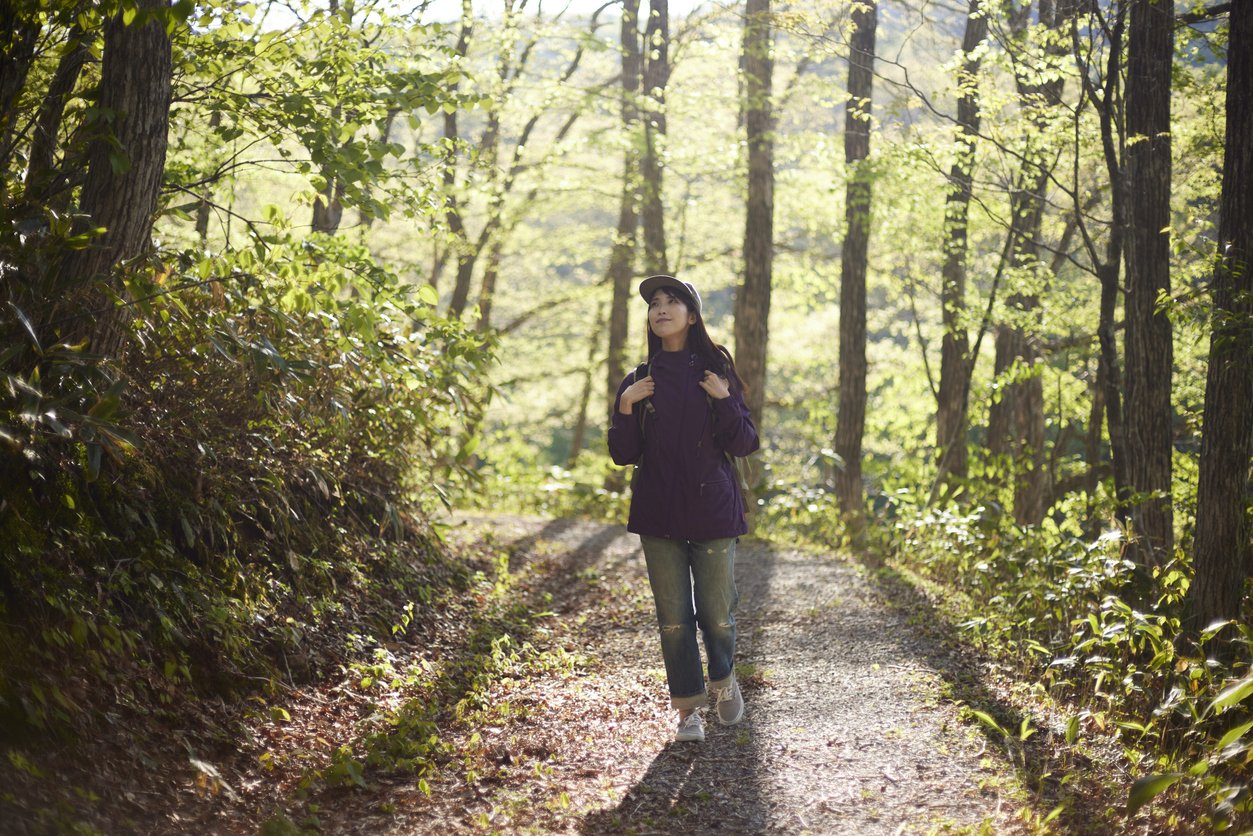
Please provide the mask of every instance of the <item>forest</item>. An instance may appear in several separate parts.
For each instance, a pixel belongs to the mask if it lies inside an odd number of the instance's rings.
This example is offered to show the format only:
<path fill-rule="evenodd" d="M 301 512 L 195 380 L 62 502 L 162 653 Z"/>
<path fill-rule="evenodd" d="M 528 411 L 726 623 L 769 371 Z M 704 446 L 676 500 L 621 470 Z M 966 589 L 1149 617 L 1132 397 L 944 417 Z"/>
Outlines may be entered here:
<path fill-rule="evenodd" d="M 630 470 L 612 463 L 605 443 L 615 391 L 646 354 L 642 277 L 668 273 L 699 287 L 709 332 L 732 351 L 763 446 L 745 462 L 754 548 L 852 568 L 909 623 L 967 661 L 946 673 L 938 698 L 1022 786 L 1009 810 L 961 820 L 909 819 L 909 832 L 1247 832 L 1253 825 L 1253 132 L 1253 2 L 1162 0 L 8 0 L 0 15 L 0 653 L 0 832 L 380 832 L 383 809 L 397 832 L 464 832 L 683 832 L 700 794 L 674 802 L 669 831 L 622 800 L 561 785 L 558 750 L 487 743 L 480 728 L 530 740 L 512 688 L 609 675 L 588 622 L 639 619 L 612 563 L 562 565 L 554 540 L 505 538 L 518 519 L 616 532 L 628 515 Z M 743 832 L 866 832 L 828 810 L 797 822 L 746 817 Z M 786 689 L 780 662 L 763 657 L 747 683 L 765 702 Z M 796 616 L 838 643 L 835 602 Z M 531 803 L 483 801 L 526 786 Z M 885 833 L 908 820 L 872 815 Z"/>

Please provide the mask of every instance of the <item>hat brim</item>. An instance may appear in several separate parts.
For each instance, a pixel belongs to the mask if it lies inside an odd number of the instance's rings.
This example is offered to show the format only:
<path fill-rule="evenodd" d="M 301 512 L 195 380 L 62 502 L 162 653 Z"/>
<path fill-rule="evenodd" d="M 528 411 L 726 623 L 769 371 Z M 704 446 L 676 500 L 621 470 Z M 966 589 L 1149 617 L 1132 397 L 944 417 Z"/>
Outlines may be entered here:
<path fill-rule="evenodd" d="M 651 301 L 652 297 L 657 290 L 664 287 L 669 287 L 678 290 L 686 300 L 693 304 L 698 313 L 700 309 L 700 301 L 693 295 L 684 282 L 671 275 L 660 274 L 647 277 L 639 285 L 640 296 L 646 301 Z"/>

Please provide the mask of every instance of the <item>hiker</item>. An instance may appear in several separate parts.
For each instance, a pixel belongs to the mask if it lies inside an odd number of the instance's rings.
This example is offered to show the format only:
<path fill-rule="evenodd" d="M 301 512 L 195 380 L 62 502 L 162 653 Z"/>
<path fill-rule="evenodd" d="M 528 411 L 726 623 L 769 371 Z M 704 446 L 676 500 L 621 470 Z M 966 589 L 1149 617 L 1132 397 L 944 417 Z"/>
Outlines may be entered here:
<path fill-rule="evenodd" d="M 624 378 L 616 396 L 608 438 L 611 456 L 618 465 L 635 464 L 628 530 L 640 536 L 657 613 L 671 706 L 679 711 L 677 741 L 704 741 L 703 712 L 708 699 L 697 641 L 698 624 L 707 655 L 709 690 L 715 695 L 717 720 L 727 726 L 741 721 L 745 705 L 734 671 L 736 589 L 733 574 L 736 542 L 747 530 L 746 507 L 732 458 L 746 456 L 760 447 L 730 352 L 712 341 L 702 320 L 700 295 L 693 285 L 668 275 L 654 275 L 642 280 L 638 291 L 648 303 L 648 360 Z"/>

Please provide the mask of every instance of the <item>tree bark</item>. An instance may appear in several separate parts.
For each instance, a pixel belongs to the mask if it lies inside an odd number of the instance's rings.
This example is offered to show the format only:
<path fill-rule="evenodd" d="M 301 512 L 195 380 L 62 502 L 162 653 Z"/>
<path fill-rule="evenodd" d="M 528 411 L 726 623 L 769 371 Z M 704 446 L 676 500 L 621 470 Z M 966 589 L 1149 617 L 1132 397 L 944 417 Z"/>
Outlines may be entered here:
<path fill-rule="evenodd" d="M 1025 367 L 1025 379 L 1004 384 L 989 413 L 989 451 L 1008 460 L 1014 487 L 1013 514 L 1020 525 L 1037 525 L 1042 521 L 1049 493 L 1049 473 L 1045 463 L 1045 431 L 1043 383 L 1034 369 L 1040 358 L 1037 324 L 1042 312 L 1039 290 L 1033 286 L 1009 296 L 1005 306 L 1015 313 L 1012 321 L 997 327 L 995 371 L 997 377 Z M 1011 196 L 1010 265 L 1014 270 L 1041 273 L 1047 269 L 1039 259 L 1039 244 L 1044 214 L 1044 193 L 1050 176 L 1053 157 L 1036 143 L 1049 141 L 1045 115 L 1035 116 L 1037 132 L 1027 145 L 1017 190 Z M 1039 82 L 1022 67 L 1015 75 L 1019 101 L 1026 112 L 1056 107 L 1061 103 L 1062 83 L 1060 79 Z M 1073 15 L 1072 4 L 1063 0 L 1039 4 L 1039 20 L 1042 25 L 1056 31 L 1068 23 Z M 1029 21 L 1030 5 L 1010 7 L 1009 28 L 1016 39 L 1024 35 Z M 1056 51 L 1061 48 L 1055 44 L 1049 50 Z"/>
<path fill-rule="evenodd" d="M 86 249 L 70 251 L 60 265 L 60 285 L 74 290 L 75 318 L 63 337 L 70 339 L 89 337 L 93 352 L 116 358 L 125 340 L 120 310 L 115 303 L 116 288 L 106 289 L 98 284 L 119 262 L 136 257 L 148 247 L 165 162 L 172 75 L 172 48 L 164 14 L 169 6 L 164 0 L 138 0 L 139 16 L 131 26 L 123 23 L 121 12 L 106 23 L 98 105 L 110 121 L 108 134 L 93 141 L 88 149 L 88 170 L 81 193 L 80 210 L 105 231 Z"/>
<path fill-rule="evenodd" d="M 1137 494 L 1131 513 L 1133 538 L 1130 557 L 1143 571 L 1166 562 L 1173 550 L 1173 514 L 1170 496 L 1172 467 L 1171 386 L 1173 352 L 1171 326 L 1166 312 L 1157 310 L 1160 297 L 1169 294 L 1171 150 L 1170 98 L 1173 49 L 1173 4 L 1159 0 L 1132 0 L 1130 7 L 1126 109 L 1128 210 L 1126 321 L 1126 425 L 1130 487 Z"/>
<path fill-rule="evenodd" d="M 584 382 L 576 415 L 577 416 L 570 449 L 566 465 L 568 469 L 574 467 L 585 444 L 588 415 L 598 365 L 596 358 L 600 335 L 604 327 L 606 308 L 602 303 L 593 321 L 593 327 L 589 336 L 587 362 L 584 375 Z"/>
<path fill-rule="evenodd" d="M 54 177 L 54 161 L 66 104 L 76 85 L 90 53 L 89 45 L 83 42 L 84 33 L 76 22 L 70 31 L 66 50 L 61 57 L 40 107 L 32 137 L 24 186 L 24 196 L 27 201 L 46 203 L 53 193 L 65 187 L 65 177 Z M 60 186 L 52 184 L 54 179 L 60 182 Z"/>
<path fill-rule="evenodd" d="M 1119 99 L 1121 92 L 1123 36 L 1125 30 L 1126 6 L 1120 3 L 1107 26 L 1107 55 L 1103 81 L 1099 89 L 1093 78 L 1093 68 L 1087 63 L 1084 50 L 1080 47 L 1077 29 L 1072 32 L 1073 53 L 1084 88 L 1097 113 L 1103 155 L 1109 182 L 1112 220 L 1102 255 L 1095 240 L 1087 231 L 1084 209 L 1078 199 L 1080 191 L 1076 186 L 1075 216 L 1100 286 L 1096 388 L 1103 411 L 1109 443 L 1116 504 L 1115 516 L 1125 528 L 1127 503 L 1129 496 L 1125 431 L 1122 415 L 1123 392 L 1116 320 L 1126 224 L 1126 182 L 1122 156 L 1125 136 Z"/>
<path fill-rule="evenodd" d="M 846 233 L 841 256 L 841 286 L 839 332 L 839 385 L 837 423 L 833 449 L 842 462 L 835 475 L 835 489 L 841 510 L 855 532 L 861 529 L 864 512 L 864 497 L 861 460 L 866 408 L 866 282 L 871 205 L 871 174 L 864 162 L 869 155 L 877 8 L 875 0 L 854 5 L 852 16 L 854 26 L 850 42 L 848 94 L 844 138 L 846 170 Z"/>
<path fill-rule="evenodd" d="M 1192 622 L 1199 630 L 1218 620 L 1239 618 L 1248 579 L 1253 575 L 1253 549 L 1247 511 L 1251 457 L 1253 453 L 1253 5 L 1243 1 L 1231 7 L 1227 67 L 1226 134 L 1219 233 L 1219 259 L 1215 269 L 1213 323 L 1208 364 L 1199 471 L 1194 565 L 1196 574 L 1189 591 Z"/>
<path fill-rule="evenodd" d="M 937 465 L 936 488 L 946 484 L 951 476 L 963 480 L 967 473 L 968 394 L 972 365 L 969 361 L 969 339 L 965 323 L 969 204 L 972 196 L 972 174 L 976 141 L 980 123 L 978 87 L 979 59 L 975 51 L 986 37 L 988 25 L 980 0 L 970 0 L 962 47 L 965 58 L 959 74 L 958 123 L 958 156 L 951 168 L 945 210 L 945 237 L 941 296 L 943 329 L 940 378 L 937 399 L 937 422 L 936 431 Z"/>
<path fill-rule="evenodd" d="M 13 121 L 20 113 L 17 100 L 25 86 L 27 76 L 33 62 L 36 46 L 42 29 L 41 14 L 41 3 L 30 0 L 11 0 L 0 5 L 0 167 L 7 168 L 12 151 L 12 139 Z"/>
<path fill-rule="evenodd" d="M 760 433 L 764 423 L 764 412 L 773 260 L 773 129 L 771 108 L 772 84 L 772 34 L 770 0 L 747 0 L 743 41 L 744 109 L 748 156 L 747 208 L 744 241 L 744 280 L 736 296 L 734 308 L 734 330 L 737 370 L 745 385 L 745 399 Z"/>
<path fill-rule="evenodd" d="M 639 224 L 637 208 L 637 172 L 640 158 L 637 135 L 639 116 L 636 104 L 640 83 L 641 53 L 638 23 L 639 0 L 624 0 L 620 29 L 620 44 L 622 67 L 621 94 L 622 133 L 627 139 L 624 161 L 619 214 L 607 272 L 612 291 L 609 313 L 605 411 L 612 410 L 617 389 L 626 372 L 625 365 L 629 305 L 637 229 Z"/>
<path fill-rule="evenodd" d="M 444 155 L 442 176 L 445 206 L 445 220 L 451 233 L 450 253 L 445 253 L 445 258 L 449 255 L 455 256 L 459 268 L 448 310 L 452 316 L 460 317 L 469 293 L 469 280 L 465 266 L 467 245 L 466 234 L 456 195 L 458 156 L 457 149 L 460 139 L 456 110 L 444 113 Z M 471 0 L 463 0 L 460 32 L 455 51 L 460 61 L 464 62 L 473 28 L 473 9 Z M 436 286 L 443 264 L 442 259 L 433 274 L 431 283 Z"/>
<path fill-rule="evenodd" d="M 648 273 L 669 273 L 664 220 L 663 189 L 663 166 L 661 161 L 666 135 L 665 92 L 670 73 L 668 57 L 669 36 L 668 13 L 668 0 L 650 0 L 650 14 L 645 36 L 643 86 L 648 109 L 644 119 L 644 150 L 642 162 L 643 186 L 642 219 L 645 247 L 645 265 Z"/>

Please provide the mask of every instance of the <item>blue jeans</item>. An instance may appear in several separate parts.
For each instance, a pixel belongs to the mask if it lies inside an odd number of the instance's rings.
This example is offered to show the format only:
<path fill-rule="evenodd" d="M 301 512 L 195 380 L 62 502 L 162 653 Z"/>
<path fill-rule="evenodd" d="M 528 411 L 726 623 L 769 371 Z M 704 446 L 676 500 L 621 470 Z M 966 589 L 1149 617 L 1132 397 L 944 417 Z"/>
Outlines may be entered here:
<path fill-rule="evenodd" d="M 736 625 L 733 613 L 739 600 L 734 577 L 734 561 L 737 538 L 696 541 L 652 537 L 640 535 L 657 613 L 662 649 L 672 706 L 681 710 L 703 706 L 707 700 L 696 633 L 698 624 L 705 645 L 710 685 L 722 688 L 732 675 L 736 637 Z"/>

